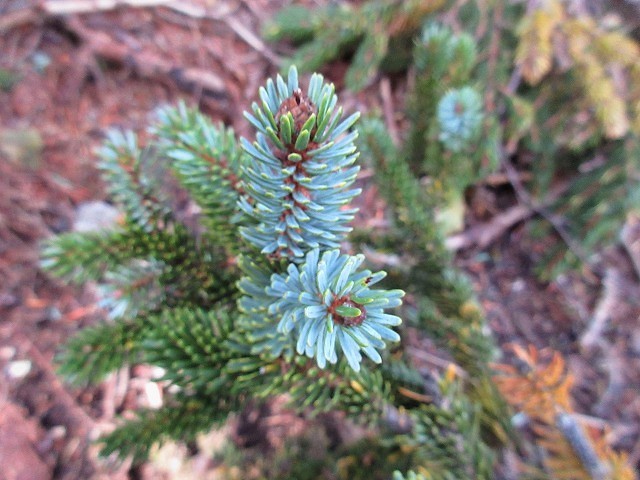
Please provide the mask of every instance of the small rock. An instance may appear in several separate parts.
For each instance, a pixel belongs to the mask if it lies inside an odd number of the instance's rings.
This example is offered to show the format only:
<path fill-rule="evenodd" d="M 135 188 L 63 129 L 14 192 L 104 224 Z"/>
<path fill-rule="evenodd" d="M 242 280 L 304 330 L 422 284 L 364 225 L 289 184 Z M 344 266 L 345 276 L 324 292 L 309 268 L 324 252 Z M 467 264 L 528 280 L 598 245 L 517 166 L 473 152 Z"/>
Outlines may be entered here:
<path fill-rule="evenodd" d="M 21 379 L 27 376 L 31 370 L 32 364 L 30 360 L 17 360 L 9 363 L 5 368 L 7 374 L 10 378 L 15 379 Z"/>
<path fill-rule="evenodd" d="M 51 63 L 51 57 L 45 53 L 41 51 L 37 51 L 32 54 L 31 59 L 32 63 L 34 67 L 38 73 L 43 74 L 47 68 Z"/>
<path fill-rule="evenodd" d="M 145 383 L 144 390 L 147 404 L 149 408 L 154 409 L 158 409 L 162 407 L 163 403 L 163 397 L 162 392 L 158 384 L 154 382 Z"/>
<path fill-rule="evenodd" d="M 57 425 L 48 430 L 44 436 L 45 437 L 36 444 L 36 451 L 41 455 L 43 455 L 55 448 L 56 442 L 62 442 L 67 434 L 67 431 L 65 427 L 61 425 Z"/>
<path fill-rule="evenodd" d="M 526 282 L 521 278 L 517 278 L 513 283 L 511 288 L 512 292 L 517 293 L 522 292 L 525 290 L 526 286 Z"/>
<path fill-rule="evenodd" d="M 120 214 L 116 208 L 102 201 L 91 201 L 79 205 L 76 212 L 76 219 L 73 225 L 73 230 L 79 232 L 88 232 L 112 229 L 116 224 Z"/>
<path fill-rule="evenodd" d="M 63 318 L 62 314 L 58 308 L 54 306 L 52 306 L 46 309 L 46 318 L 48 321 L 55 322 L 59 321 Z"/>

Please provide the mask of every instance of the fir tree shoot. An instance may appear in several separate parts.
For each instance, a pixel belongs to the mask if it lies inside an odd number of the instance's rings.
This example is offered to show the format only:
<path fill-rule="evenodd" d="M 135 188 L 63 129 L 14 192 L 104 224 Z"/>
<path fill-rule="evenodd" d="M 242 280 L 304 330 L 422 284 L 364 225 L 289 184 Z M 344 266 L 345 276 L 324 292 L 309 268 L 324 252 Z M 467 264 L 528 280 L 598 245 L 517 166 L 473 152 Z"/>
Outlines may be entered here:
<path fill-rule="evenodd" d="M 483 118 L 481 96 L 472 88 L 467 86 L 460 89 L 449 90 L 440 100 L 437 107 L 437 117 L 440 130 L 439 139 L 449 149 L 453 152 L 460 152 L 467 148 L 475 142 L 479 135 Z"/>
<path fill-rule="evenodd" d="M 339 345 L 349 364 L 354 370 L 359 371 L 362 351 L 377 364 L 382 361 L 377 349 L 385 349 L 385 341 L 399 341 L 399 335 L 388 327 L 401 324 L 400 318 L 383 312 L 385 308 L 399 307 L 404 292 L 399 290 L 383 291 L 369 290 L 370 286 L 384 278 L 384 272 L 372 273 L 368 270 L 356 271 L 365 258 L 361 255 L 353 256 L 341 255 L 338 250 L 328 250 L 320 258 L 318 249 L 314 249 L 307 254 L 305 263 L 300 266 L 291 264 L 286 275 L 273 275 L 267 293 L 278 299 L 269 308 L 269 313 L 279 316 L 278 331 L 285 333 L 294 331 L 297 338 L 296 351 L 309 357 L 316 357 L 319 368 L 325 368 L 326 362 L 337 363 L 336 346 Z"/>
<path fill-rule="evenodd" d="M 385 348 L 385 341 L 399 341 L 399 335 L 388 327 L 400 324 L 400 318 L 382 311 L 400 305 L 401 291 L 371 291 L 368 287 L 384 277 L 384 272 L 355 271 L 365 261 L 363 256 L 341 255 L 337 247 L 350 229 L 347 225 L 356 210 L 344 207 L 361 190 L 350 188 L 360 167 L 353 165 L 358 155 L 354 142 L 358 133 L 348 131 L 360 115 L 354 114 L 343 120 L 333 85 L 326 84 L 318 73 L 312 76 L 306 93 L 299 87 L 297 71 L 292 66 L 286 81 L 280 76 L 260 89 L 261 107 L 255 102 L 246 117 L 259 130 L 253 145 L 243 138 L 243 146 L 254 161 L 245 168 L 245 196 L 240 198 L 240 207 L 256 223 L 239 229 L 244 238 L 266 255 L 266 261 L 289 261 L 286 271 L 274 272 L 273 268 L 242 256 L 240 265 L 246 276 L 238 283 L 243 296 L 239 301 L 241 320 L 253 352 L 270 355 L 282 352 L 292 355 L 294 351 L 315 358 L 320 369 L 338 361 L 336 346 L 340 347 L 351 367 L 358 372 L 362 360 L 361 351 L 378 364 L 382 359 L 377 350 Z"/>
<path fill-rule="evenodd" d="M 351 199 L 360 193 L 360 189 L 351 188 L 360 167 L 353 165 L 358 155 L 354 142 L 358 132 L 346 133 L 359 117 L 357 113 L 342 120 L 342 109 L 338 107 L 333 85 L 324 83 L 321 75 L 313 74 L 307 92 L 299 88 L 297 72 L 292 66 L 286 82 L 278 75 L 275 82 L 270 79 L 260 90 L 261 104 L 254 102 L 252 106 L 253 114 L 245 113 L 246 117 L 258 132 L 254 144 L 242 138 L 242 145 L 254 161 L 244 169 L 246 194 L 240 201 L 241 208 L 249 217 L 255 220 L 255 224 L 240 229 L 241 235 L 264 253 L 278 259 L 282 258 L 300 262 L 309 248 L 337 248 L 344 237 L 351 229 L 346 224 L 352 220 L 355 210 L 343 208 Z"/>

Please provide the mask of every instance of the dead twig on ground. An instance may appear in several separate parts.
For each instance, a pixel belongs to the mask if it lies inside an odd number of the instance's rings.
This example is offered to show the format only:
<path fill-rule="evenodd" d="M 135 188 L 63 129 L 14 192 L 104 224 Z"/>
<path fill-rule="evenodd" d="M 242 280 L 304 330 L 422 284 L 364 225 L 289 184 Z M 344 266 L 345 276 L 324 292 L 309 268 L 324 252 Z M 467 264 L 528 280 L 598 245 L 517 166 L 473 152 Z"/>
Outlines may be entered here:
<path fill-rule="evenodd" d="M 395 120 L 394 112 L 395 112 L 392 95 L 391 84 L 388 78 L 385 77 L 380 80 L 380 96 L 382 101 L 384 118 L 387 129 L 395 146 L 399 145 L 400 140 Z"/>
<path fill-rule="evenodd" d="M 138 75 L 143 78 L 168 78 L 172 80 L 182 89 L 191 90 L 196 86 L 205 93 L 217 98 L 226 98 L 226 87 L 224 81 L 211 71 L 186 67 L 177 67 L 153 53 L 146 51 L 134 52 L 126 45 L 115 40 L 107 33 L 89 29 L 76 17 L 71 17 L 66 22 L 67 26 L 80 37 L 91 54 L 100 58 L 117 63 L 130 68 Z"/>
<path fill-rule="evenodd" d="M 501 157 L 501 163 L 520 202 L 530 208 L 537 214 L 546 220 L 553 228 L 572 253 L 586 266 L 589 266 L 588 256 L 581 246 L 572 236 L 567 230 L 563 224 L 563 219 L 549 210 L 548 208 L 553 202 L 547 201 L 543 204 L 536 202 L 522 184 L 517 172 L 503 154 Z"/>
<path fill-rule="evenodd" d="M 624 280 L 622 275 L 616 268 L 608 268 L 605 273 L 603 283 L 603 291 L 594 311 L 590 324 L 581 337 L 579 342 L 581 347 L 587 351 L 591 350 L 595 347 L 604 342 L 602 335 L 607 323 L 611 317 L 611 312 L 622 299 L 621 288 Z"/>
<path fill-rule="evenodd" d="M 635 216 L 630 216 L 623 227 L 620 235 L 620 239 L 627 254 L 630 258 L 634 267 L 638 279 L 640 279 L 640 218 Z"/>
<path fill-rule="evenodd" d="M 244 41 L 250 46 L 272 63 L 277 66 L 282 65 L 282 60 L 265 45 L 260 38 L 247 28 L 234 17 L 226 17 L 223 21 Z"/>
<path fill-rule="evenodd" d="M 93 12 L 111 10 L 122 7 L 145 8 L 159 6 L 175 2 L 175 0 L 48 0 L 40 3 L 40 8 L 45 12 L 51 15 L 63 15 Z"/>
<path fill-rule="evenodd" d="M 495 172 L 489 174 L 478 182 L 482 184 L 491 187 L 498 187 L 510 183 L 509 178 L 505 173 L 501 172 Z M 518 174 L 521 181 L 526 182 L 532 180 L 534 176 L 531 172 L 523 171 L 519 171 Z"/>
<path fill-rule="evenodd" d="M 140 8 L 159 6 L 175 2 L 175 0 L 43 0 L 31 6 L 10 12 L 0 19 L 0 33 L 27 25 L 40 23 L 47 18 L 64 15 L 87 13 L 99 11 L 106 11 L 125 6 L 127 7 Z"/>
<path fill-rule="evenodd" d="M 533 209 L 527 206 L 521 205 L 517 205 L 505 211 L 500 213 L 488 222 L 478 225 L 459 234 L 448 237 L 445 242 L 445 246 L 450 250 L 457 251 L 473 247 L 477 247 L 481 249 L 485 249 L 508 230 L 518 223 L 530 217 L 535 213 Z"/>
<path fill-rule="evenodd" d="M 536 206 L 523 202 L 506 210 L 498 214 L 488 222 L 478 225 L 460 233 L 449 237 L 445 240 L 445 245 L 449 250 L 457 251 L 473 247 L 477 247 L 481 249 L 485 249 L 515 225 L 535 215 L 540 214 L 540 209 L 546 209 L 547 205 L 553 204 L 556 200 L 562 196 L 569 186 L 568 184 L 562 184 L 550 192 L 544 204 Z M 514 182 L 521 186 L 522 178 L 529 178 L 529 174 L 521 174 L 514 169 L 509 165 L 511 172 L 507 168 L 506 180 L 513 185 Z M 523 192 L 524 187 L 520 187 Z"/>
<path fill-rule="evenodd" d="M 610 416 L 616 402 L 621 396 L 628 385 L 624 367 L 626 363 L 624 356 L 624 346 L 620 344 L 611 344 L 607 342 L 603 347 L 604 360 L 602 361 L 602 365 L 607 374 L 608 380 L 607 387 L 601 396 L 599 401 L 593 408 L 595 414 L 603 417 Z"/>
<path fill-rule="evenodd" d="M 192 18 L 212 20 L 222 22 L 230 28 L 238 37 L 268 60 L 275 65 L 279 65 L 283 62 L 280 57 L 270 50 L 258 36 L 246 27 L 234 17 L 229 15 L 231 9 L 218 7 L 217 11 L 187 2 L 175 0 L 44 0 L 33 6 L 11 12 L 0 19 L 0 33 L 26 25 L 40 23 L 48 18 L 111 10 L 124 7 L 129 8 L 140 8 L 163 7 Z"/>
<path fill-rule="evenodd" d="M 71 416 L 78 424 L 70 426 L 75 429 L 75 434 L 87 440 L 94 440 L 98 431 L 95 421 L 78 405 L 76 401 L 69 393 L 62 384 L 52 367 L 51 361 L 47 360 L 33 342 L 23 334 L 18 333 L 14 335 L 13 342 L 28 358 L 32 359 L 34 363 L 44 376 L 55 397 L 63 404 L 66 410 L 70 412 Z"/>
<path fill-rule="evenodd" d="M 447 359 L 442 358 L 420 349 L 413 347 L 407 347 L 407 353 L 408 353 L 416 358 L 423 360 L 439 368 L 443 369 L 452 368 L 457 376 L 461 378 L 467 378 L 468 374 L 464 369 L 452 361 Z"/>

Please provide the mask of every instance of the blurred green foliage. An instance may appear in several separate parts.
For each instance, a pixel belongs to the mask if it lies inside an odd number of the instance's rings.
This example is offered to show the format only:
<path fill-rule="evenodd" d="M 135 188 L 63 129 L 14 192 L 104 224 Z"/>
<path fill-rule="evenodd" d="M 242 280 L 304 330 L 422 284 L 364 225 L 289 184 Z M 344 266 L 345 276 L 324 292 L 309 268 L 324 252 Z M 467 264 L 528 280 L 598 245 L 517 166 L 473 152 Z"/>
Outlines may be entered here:
<path fill-rule="evenodd" d="M 472 461 L 500 452 L 500 443 L 520 448 L 490 376 L 496 347 L 486 335 L 486 323 L 463 276 L 452 267 L 452 255 L 445 247 L 445 236 L 464 228 L 470 190 L 494 187 L 484 183 L 491 173 L 501 173 L 501 188 L 509 190 L 514 202 L 531 210 L 534 219 L 528 229 L 543 248 L 532 253 L 541 279 L 550 279 L 572 268 L 590 265 L 604 248 L 614 244 L 627 217 L 640 214 L 640 45 L 626 30 L 624 22 L 611 11 L 597 18 L 557 0 L 535 3 L 492 1 L 424 2 L 424 9 L 413 15 L 415 22 L 404 22 L 404 15 L 413 2 L 368 1 L 356 4 L 335 4 L 313 13 L 296 7 L 279 12 L 264 31 L 274 41 L 288 40 L 299 47 L 290 59 L 304 69 L 317 69 L 339 58 L 349 62 L 344 85 L 350 89 L 374 94 L 372 86 L 381 77 L 406 71 L 408 89 L 399 138 L 392 139 L 388 128 L 373 112 L 361 125 L 359 143 L 365 159 L 371 163 L 380 190 L 391 212 L 391 228 L 384 233 L 356 232 L 352 239 L 400 258 L 404 269 L 390 273 L 400 279 L 410 298 L 407 320 L 471 374 L 452 398 L 465 405 L 464 412 L 476 412 L 462 430 L 468 440 L 462 450 L 446 452 L 452 435 L 439 435 L 439 425 L 454 429 L 452 404 L 417 422 L 429 432 L 417 443 L 443 455 L 444 469 L 421 457 L 421 469 L 403 475 L 399 470 L 393 478 L 467 478 L 493 478 L 489 459 L 485 464 Z M 469 460 L 465 466 L 445 464 L 451 458 Z M 566 463 L 580 466 L 580 458 L 573 456 Z M 617 478 L 633 478 L 628 469 Z M 377 21 L 373 12 L 384 12 Z M 294 14 L 305 18 L 297 24 Z M 440 425 L 443 413 L 450 416 Z"/>
<path fill-rule="evenodd" d="M 408 68 L 412 87 L 407 97 L 405 113 L 408 121 L 400 149 L 425 188 L 445 201 L 438 206 L 438 218 L 445 232 L 460 230 L 464 224 L 466 192 L 470 186 L 481 184 L 489 172 L 509 167 L 509 183 L 517 191 L 518 201 L 531 208 L 540 221 L 531 222 L 533 232 L 546 245 L 537 269 L 542 278 L 549 279 L 566 270 L 589 262 L 593 255 L 614 242 L 626 217 L 640 212 L 638 141 L 640 133 L 640 44 L 626 33 L 624 22 L 614 15 L 598 18 L 571 10 L 562 1 L 550 0 L 537 6 L 503 1 L 413 2 L 371 0 L 358 4 L 333 4 L 314 12 L 295 6 L 279 11 L 265 29 L 266 37 L 275 40 L 287 39 L 300 46 L 290 60 L 303 68 L 317 69 L 337 58 L 351 58 L 345 81 L 347 88 L 360 91 L 381 75 Z M 446 102 L 464 111 L 464 101 L 454 103 L 453 96 L 472 89 L 482 100 L 482 125 L 473 136 L 452 135 L 445 130 L 455 122 L 442 122 Z M 393 69 L 385 62 L 390 56 L 394 59 Z"/>

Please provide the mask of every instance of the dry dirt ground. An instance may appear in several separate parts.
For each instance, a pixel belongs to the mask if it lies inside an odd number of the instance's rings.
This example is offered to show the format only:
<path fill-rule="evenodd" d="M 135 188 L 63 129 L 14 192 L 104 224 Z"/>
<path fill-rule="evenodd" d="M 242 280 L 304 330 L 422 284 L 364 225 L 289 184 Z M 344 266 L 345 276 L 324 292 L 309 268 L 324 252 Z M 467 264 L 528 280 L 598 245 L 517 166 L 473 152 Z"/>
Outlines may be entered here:
<path fill-rule="evenodd" d="M 47 277 L 38 268 L 38 246 L 43 239 L 71 228 L 79 204 L 104 198 L 103 186 L 97 178 L 93 151 L 108 126 L 142 130 L 157 106 L 183 98 L 214 118 L 234 126 L 241 135 L 249 133 L 241 114 L 266 78 L 278 71 L 278 55 L 287 51 L 261 43 L 260 20 L 283 4 L 277 0 L 239 0 L 174 2 L 185 7 L 121 8 L 60 16 L 27 0 L 0 0 L 0 480 L 170 478 L 151 464 L 134 469 L 97 460 L 91 440 L 114 425 L 117 415 L 158 400 L 149 380 L 153 372 L 139 366 L 95 388 L 71 389 L 55 377 L 54 354 L 72 333 L 101 317 L 90 290 L 69 287 Z M 517 224 L 484 251 L 464 250 L 457 261 L 471 276 L 497 339 L 502 345 L 511 342 L 553 347 L 563 353 L 576 379 L 574 396 L 577 408 L 595 427 L 609 422 L 611 444 L 629 452 L 635 465 L 640 461 L 640 333 L 637 327 L 640 311 L 640 286 L 626 252 L 617 245 L 596 261 L 597 276 L 583 271 L 546 284 L 537 281 L 533 269 L 541 247 L 527 236 L 526 224 Z M 401 112 L 403 84 L 382 79 L 360 95 L 340 94 L 349 111 L 387 102 Z M 364 197 L 362 219 L 378 218 L 381 206 L 373 188 Z M 324 73 L 341 88 L 344 65 L 334 64 Z M 196 478 L 205 478 L 214 466 L 202 460 Z M 594 342 L 584 342 L 585 332 L 591 332 Z M 470 215 L 469 226 L 480 221 Z"/>

